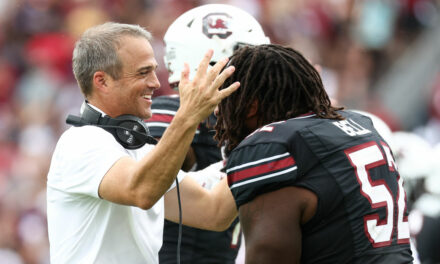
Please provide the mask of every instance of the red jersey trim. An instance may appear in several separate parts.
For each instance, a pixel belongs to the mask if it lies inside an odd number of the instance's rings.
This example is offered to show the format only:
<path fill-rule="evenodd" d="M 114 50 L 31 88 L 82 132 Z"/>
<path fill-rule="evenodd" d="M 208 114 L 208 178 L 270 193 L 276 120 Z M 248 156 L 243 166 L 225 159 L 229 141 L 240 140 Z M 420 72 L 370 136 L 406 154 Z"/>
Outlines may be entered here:
<path fill-rule="evenodd" d="M 280 170 L 285 169 L 289 167 L 294 167 L 295 163 L 294 159 L 290 156 L 289 157 L 279 160 L 274 161 L 253 167 L 232 173 L 228 175 L 228 181 L 229 185 L 231 185 L 236 182 L 239 181 L 247 179 L 255 176 L 273 172 Z"/>

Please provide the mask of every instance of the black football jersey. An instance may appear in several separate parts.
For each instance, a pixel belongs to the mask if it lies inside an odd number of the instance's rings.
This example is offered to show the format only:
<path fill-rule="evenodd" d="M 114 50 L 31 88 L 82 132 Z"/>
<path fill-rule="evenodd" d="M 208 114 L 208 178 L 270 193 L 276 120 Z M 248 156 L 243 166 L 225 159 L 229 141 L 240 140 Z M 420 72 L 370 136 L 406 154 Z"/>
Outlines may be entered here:
<path fill-rule="evenodd" d="M 194 149 L 197 161 L 196 170 L 200 170 L 222 159 L 220 150 L 217 146 L 218 142 L 214 140 L 215 131 L 214 126 L 217 118 L 213 115 L 210 115 L 207 120 L 206 120 L 199 125 L 196 131 L 192 144 L 192 148 Z M 146 121 L 151 134 L 154 138 L 161 138 L 165 130 L 169 125 L 174 117 L 180 105 L 178 95 L 167 95 L 165 96 L 160 96 L 153 99 L 152 107 L 152 117 Z"/>
<path fill-rule="evenodd" d="M 228 183 L 238 207 L 250 201 L 259 195 L 288 186 L 296 186 L 306 188 L 314 192 L 318 198 L 318 204 L 315 216 L 302 227 L 302 248 L 301 263 L 367 263 L 375 264 L 412 263 L 406 205 L 406 199 L 402 181 L 397 171 L 390 148 L 374 128 L 370 118 L 350 111 L 340 111 L 346 120 L 333 120 L 319 118 L 312 114 L 270 124 L 258 129 L 247 137 L 229 156 L 227 166 Z"/>
<path fill-rule="evenodd" d="M 182 228 L 181 254 L 180 258 L 182 264 L 203 264 L 207 263 L 230 264 L 234 264 L 237 255 L 241 240 L 241 231 L 238 219 L 236 219 L 228 230 L 221 232 L 215 232 L 184 226 Z M 216 121 L 215 116 L 213 114 L 198 127 L 191 146 L 195 151 L 197 162 L 196 170 L 202 169 L 222 159 L 220 150 L 217 146 L 217 142 L 213 139 L 214 133 L 213 127 Z M 152 117 L 146 121 L 149 129 L 153 137 L 160 138 L 170 123 L 179 107 L 179 98 L 177 95 L 154 97 L 152 107 Z M 159 253 L 159 262 L 162 264 L 168 264 L 176 263 L 178 228 L 178 224 L 165 220 L 163 241 L 163 245 Z"/>

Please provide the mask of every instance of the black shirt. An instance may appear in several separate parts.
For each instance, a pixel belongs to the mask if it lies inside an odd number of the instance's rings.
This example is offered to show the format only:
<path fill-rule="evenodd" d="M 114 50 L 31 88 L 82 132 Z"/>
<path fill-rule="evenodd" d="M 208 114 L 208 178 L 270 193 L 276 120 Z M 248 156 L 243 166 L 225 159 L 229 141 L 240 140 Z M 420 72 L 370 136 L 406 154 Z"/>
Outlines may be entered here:
<path fill-rule="evenodd" d="M 374 128 L 370 118 L 350 111 L 340 111 L 346 119 L 342 121 L 318 118 L 314 115 L 307 115 L 267 125 L 257 130 L 246 138 L 231 154 L 227 163 L 228 182 L 238 207 L 250 201 L 258 195 L 276 190 L 288 186 L 296 186 L 309 189 L 318 196 L 318 204 L 315 216 L 302 227 L 302 248 L 301 263 L 372 263 L 376 264 L 411 263 L 412 259 L 409 243 L 409 231 L 406 207 L 406 199 L 402 181 L 395 167 L 391 151 L 387 144 Z"/>

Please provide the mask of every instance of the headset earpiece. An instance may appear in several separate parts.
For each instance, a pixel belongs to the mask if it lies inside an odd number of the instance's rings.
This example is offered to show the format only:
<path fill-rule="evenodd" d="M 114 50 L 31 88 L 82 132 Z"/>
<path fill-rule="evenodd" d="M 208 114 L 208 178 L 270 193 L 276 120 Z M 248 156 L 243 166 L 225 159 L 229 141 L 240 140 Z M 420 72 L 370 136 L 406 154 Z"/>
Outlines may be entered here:
<path fill-rule="evenodd" d="M 143 146 L 147 143 L 152 144 L 156 144 L 158 141 L 151 137 L 147 126 L 142 119 L 132 115 L 124 115 L 113 118 L 106 116 L 102 116 L 101 113 L 92 108 L 87 102 L 85 102 L 83 111 L 80 117 L 71 115 L 67 116 L 66 123 L 74 126 L 93 125 L 100 127 L 111 133 L 118 142 L 120 144 L 125 148 L 130 149 L 137 149 Z"/>

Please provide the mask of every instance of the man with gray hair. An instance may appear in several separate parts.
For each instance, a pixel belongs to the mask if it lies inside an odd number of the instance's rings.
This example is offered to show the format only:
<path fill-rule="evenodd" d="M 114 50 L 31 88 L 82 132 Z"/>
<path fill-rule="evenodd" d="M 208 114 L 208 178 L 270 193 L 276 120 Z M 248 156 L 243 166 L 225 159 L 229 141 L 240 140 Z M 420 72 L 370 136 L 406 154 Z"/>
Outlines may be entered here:
<path fill-rule="evenodd" d="M 172 183 L 178 177 L 182 201 L 182 214 L 183 224 L 200 228 L 215 230 L 225 230 L 237 215 L 234 202 L 225 179 L 210 192 L 204 189 L 192 179 L 179 171 L 199 123 L 207 117 L 221 100 L 239 88 L 238 82 L 219 92 L 218 88 L 233 72 L 235 67 L 231 66 L 220 72 L 228 62 L 227 58 L 221 60 L 208 71 L 208 66 L 213 54 L 212 50 L 208 51 L 200 63 L 194 78 L 189 80 L 189 66 L 185 65 L 179 86 L 180 96 L 180 106 L 173 120 L 158 144 L 154 146 L 154 140 L 149 135 L 143 121 L 151 116 L 151 98 L 160 85 L 156 75 L 157 64 L 150 42 L 151 34 L 139 26 L 115 23 L 106 23 L 87 30 L 77 42 L 73 54 L 73 71 L 85 99 L 80 117 L 69 116 L 67 122 L 74 125 L 60 137 L 53 155 L 47 181 L 47 209 L 51 263 L 158 263 L 158 252 L 162 243 L 164 217 L 175 222 L 179 221 L 178 188 Z"/>

